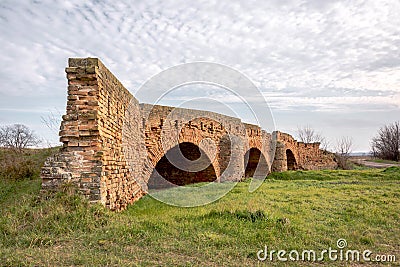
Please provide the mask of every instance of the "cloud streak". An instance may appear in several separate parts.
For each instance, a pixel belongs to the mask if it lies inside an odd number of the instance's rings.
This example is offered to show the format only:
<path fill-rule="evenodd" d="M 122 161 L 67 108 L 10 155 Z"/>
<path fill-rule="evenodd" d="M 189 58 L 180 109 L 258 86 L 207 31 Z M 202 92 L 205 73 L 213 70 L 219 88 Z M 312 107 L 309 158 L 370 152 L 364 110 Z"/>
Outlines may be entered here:
<path fill-rule="evenodd" d="M 400 83 L 400 2 L 396 0 L 334 1 L 305 0 L 243 1 L 140 1 L 124 2 L 67 0 L 62 2 L 46 0 L 18 1 L 5 0 L 0 3 L 0 45 L 2 49 L 0 53 L 0 93 L 1 101 L 0 118 L 4 118 L 4 110 L 17 109 L 34 109 L 38 106 L 63 109 L 66 91 L 65 68 L 68 57 L 99 57 L 123 83 L 128 88 L 133 92 L 145 81 L 162 70 L 175 65 L 195 61 L 210 61 L 227 65 L 236 68 L 250 78 L 266 96 L 277 113 L 292 111 L 294 117 L 298 109 L 317 111 L 330 110 L 351 115 L 351 110 L 377 111 L 383 114 L 390 112 L 400 113 L 399 101 Z M 28 112 L 26 122 L 38 119 Z M 21 107 L 20 98 L 31 99 Z M 360 146 L 364 149 L 368 148 L 367 139 Z M 314 113 L 321 119 L 324 114 Z M 5 124 L 11 119 L 0 121 Z"/>

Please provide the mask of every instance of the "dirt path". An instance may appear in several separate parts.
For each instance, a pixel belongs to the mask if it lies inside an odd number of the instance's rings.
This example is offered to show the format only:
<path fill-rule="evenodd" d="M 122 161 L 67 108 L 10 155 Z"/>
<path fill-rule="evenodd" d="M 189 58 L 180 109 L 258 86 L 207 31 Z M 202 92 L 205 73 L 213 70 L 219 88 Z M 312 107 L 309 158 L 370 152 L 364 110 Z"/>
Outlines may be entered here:
<path fill-rule="evenodd" d="M 386 168 L 394 166 L 399 167 L 400 167 L 400 162 L 399 164 L 383 163 L 371 162 L 373 161 L 368 161 L 368 159 L 361 159 L 357 158 L 359 159 L 351 159 L 351 161 L 359 165 L 361 165 L 372 168 Z"/>

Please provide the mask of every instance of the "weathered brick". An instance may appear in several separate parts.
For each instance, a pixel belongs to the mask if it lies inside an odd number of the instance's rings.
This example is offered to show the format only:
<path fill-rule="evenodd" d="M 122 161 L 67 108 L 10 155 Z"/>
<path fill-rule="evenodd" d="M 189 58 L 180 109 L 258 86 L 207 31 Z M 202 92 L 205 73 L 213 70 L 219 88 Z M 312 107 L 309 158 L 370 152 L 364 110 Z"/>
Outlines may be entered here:
<path fill-rule="evenodd" d="M 199 147 L 208 158 L 212 166 L 199 174 L 180 176 L 172 173 L 168 178 L 177 183 L 184 184 L 189 182 L 208 181 L 217 177 L 218 181 L 239 180 L 247 173 L 244 159 L 247 151 L 259 151 L 259 158 L 272 159 L 265 162 L 255 159 L 250 152 L 250 169 L 259 162 L 266 175 L 275 156 L 272 169 L 278 171 L 285 170 L 289 167 L 307 169 L 336 167 L 332 155 L 321 153 L 317 144 L 305 144 L 297 142 L 290 135 L 278 132 L 275 134 L 278 145 L 274 156 L 272 146 L 274 137 L 256 125 L 244 124 L 239 119 L 211 112 L 140 104 L 107 68 L 97 58 L 69 58 L 69 66 L 65 69 L 68 81 L 67 113 L 64 117 L 60 129 L 60 141 L 64 143 L 60 153 L 48 159 L 42 169 L 43 189 L 53 189 L 64 183 L 74 183 L 85 197 L 94 202 L 100 202 L 113 210 L 121 210 L 145 194 L 145 190 L 139 183 L 148 183 L 154 169 L 166 153 L 178 143 L 192 143 L 194 148 Z M 224 174 L 229 162 L 230 166 L 229 175 Z M 162 145 L 162 133 L 166 137 Z M 192 156 L 197 153 L 189 151 Z"/>

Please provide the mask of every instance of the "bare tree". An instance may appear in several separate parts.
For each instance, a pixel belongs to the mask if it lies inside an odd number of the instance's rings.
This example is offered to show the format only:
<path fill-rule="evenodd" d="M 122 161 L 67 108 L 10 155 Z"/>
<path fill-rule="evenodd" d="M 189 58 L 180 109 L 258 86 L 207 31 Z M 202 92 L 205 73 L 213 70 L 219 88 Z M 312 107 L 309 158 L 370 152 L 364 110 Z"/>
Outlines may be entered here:
<path fill-rule="evenodd" d="M 45 116 L 41 116 L 41 122 L 52 132 L 58 136 L 60 130 L 61 120 L 62 116 L 60 111 L 56 108 L 55 107 L 55 111 L 49 111 L 49 113 Z M 44 138 L 42 142 L 46 143 L 49 148 L 54 146 L 55 144 L 46 138 Z M 62 144 L 59 141 L 58 145 Z"/>
<path fill-rule="evenodd" d="M 327 151 L 329 146 L 329 144 L 328 140 L 324 137 L 323 137 L 321 133 L 317 132 L 312 128 L 308 125 L 303 127 L 298 127 L 297 132 L 298 137 L 301 142 L 306 143 L 320 143 L 320 145 L 321 149 Z"/>
<path fill-rule="evenodd" d="M 50 111 L 48 115 L 44 116 L 41 116 L 41 122 L 54 133 L 58 135 L 58 133 L 60 129 L 61 120 L 60 118 L 62 117 L 61 112 L 57 109 L 55 109 L 55 112 L 51 111 Z"/>
<path fill-rule="evenodd" d="M 322 140 L 320 142 L 320 149 L 321 149 L 325 151 L 329 151 L 330 143 L 325 137 L 322 137 Z"/>
<path fill-rule="evenodd" d="M 372 139 L 371 146 L 373 154 L 376 157 L 389 160 L 400 161 L 400 121 L 387 125 L 386 125 L 379 129 L 377 136 Z"/>
<path fill-rule="evenodd" d="M 349 160 L 353 145 L 353 141 L 351 137 L 341 137 L 341 138 L 337 140 L 336 149 L 335 147 L 336 152 L 335 154 L 337 159 L 338 165 L 340 168 L 345 169 L 349 169 Z"/>
<path fill-rule="evenodd" d="M 24 148 L 25 148 L 39 144 L 40 142 L 39 138 L 35 135 L 33 131 L 26 126 L 21 124 L 15 124 L 13 125 L 4 126 L 0 127 L 0 145 L 4 147 L 12 149 L 17 152 L 22 152 Z"/>
<path fill-rule="evenodd" d="M 312 128 L 308 125 L 303 127 L 298 127 L 297 132 L 298 136 L 300 141 L 306 143 L 311 143 L 318 142 L 320 138 L 319 134 Z"/>

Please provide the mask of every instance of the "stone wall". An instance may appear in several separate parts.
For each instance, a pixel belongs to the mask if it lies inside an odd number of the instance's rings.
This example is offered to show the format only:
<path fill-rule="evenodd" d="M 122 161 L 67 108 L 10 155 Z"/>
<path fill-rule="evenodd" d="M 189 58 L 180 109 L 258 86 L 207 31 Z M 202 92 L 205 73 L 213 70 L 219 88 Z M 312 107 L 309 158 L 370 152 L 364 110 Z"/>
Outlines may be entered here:
<path fill-rule="evenodd" d="M 148 192 L 149 179 L 157 174 L 157 169 L 171 175 L 170 181 L 180 185 L 190 182 L 207 181 L 237 181 L 243 178 L 246 172 L 254 177 L 263 179 L 271 170 L 284 172 L 294 161 L 296 169 L 311 169 L 334 168 L 336 165 L 331 154 L 319 151 L 319 144 L 306 144 L 297 142 L 290 135 L 278 132 L 271 134 L 266 132 L 256 125 L 242 123 L 240 119 L 212 112 L 145 104 L 140 104 L 107 68 L 98 59 L 90 58 L 82 59 L 69 59 L 69 65 L 66 69 L 68 84 L 67 110 L 60 127 L 60 140 L 64 145 L 57 155 L 47 159 L 42 170 L 42 186 L 44 190 L 56 190 L 61 186 L 68 183 L 74 184 L 86 198 L 92 201 L 101 203 L 112 210 L 121 210 Z M 199 174 L 190 174 L 179 180 L 179 175 L 174 175 L 178 170 L 170 168 L 166 159 L 171 152 L 178 151 L 177 147 L 185 147 L 187 155 L 173 162 L 175 166 L 208 163 Z M 191 157 L 197 153 L 200 159 L 194 163 L 187 159 L 198 160 Z M 288 161 L 287 152 L 292 152 L 293 161 Z M 277 147 L 275 154 L 275 142 Z"/>
<path fill-rule="evenodd" d="M 294 169 L 306 170 L 310 170 L 333 169 L 337 168 L 337 164 L 333 153 L 321 150 L 319 147 L 321 143 L 311 143 L 307 144 L 302 142 L 297 142 L 291 135 L 277 131 L 274 133 L 276 137 L 277 142 L 274 162 L 273 166 L 272 171 L 284 171 L 288 170 L 288 164 L 287 151 L 289 150 L 294 156 L 296 164 Z"/>

